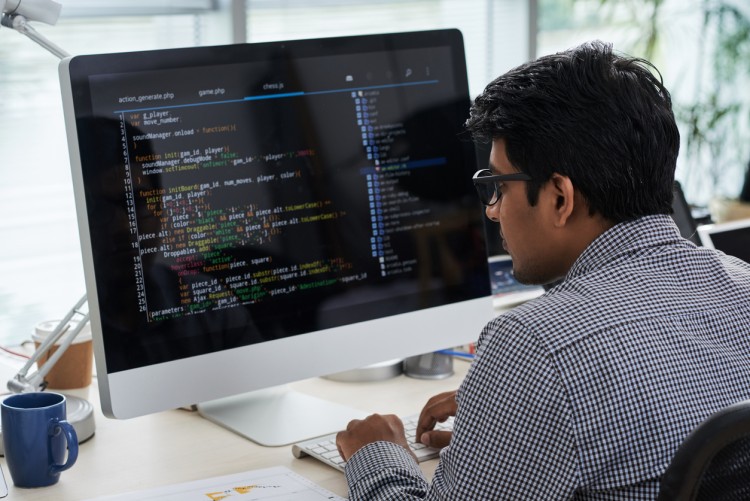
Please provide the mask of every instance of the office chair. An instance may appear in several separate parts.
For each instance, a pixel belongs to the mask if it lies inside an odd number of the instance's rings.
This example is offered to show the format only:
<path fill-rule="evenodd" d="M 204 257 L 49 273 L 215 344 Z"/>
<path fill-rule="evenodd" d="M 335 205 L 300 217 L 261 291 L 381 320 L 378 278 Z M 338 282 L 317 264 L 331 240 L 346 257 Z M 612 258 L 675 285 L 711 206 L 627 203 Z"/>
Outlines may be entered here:
<path fill-rule="evenodd" d="M 750 399 L 729 406 L 710 416 L 690 433 L 678 449 L 661 480 L 658 501 L 745 501 L 750 500 Z"/>

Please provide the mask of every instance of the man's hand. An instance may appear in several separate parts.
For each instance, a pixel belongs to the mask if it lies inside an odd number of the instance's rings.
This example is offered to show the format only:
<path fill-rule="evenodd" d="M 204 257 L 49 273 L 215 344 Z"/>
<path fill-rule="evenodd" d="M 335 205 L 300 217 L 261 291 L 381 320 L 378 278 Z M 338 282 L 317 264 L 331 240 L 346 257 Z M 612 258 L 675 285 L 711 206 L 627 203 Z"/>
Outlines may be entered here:
<path fill-rule="evenodd" d="M 440 449 L 448 445 L 452 436 L 452 432 L 446 431 L 434 431 L 435 423 L 446 421 L 450 416 L 455 416 L 458 406 L 456 400 L 456 391 L 451 391 L 436 395 L 429 399 L 427 403 L 421 412 L 416 431 L 416 440 L 421 443 L 427 446 Z"/>
<path fill-rule="evenodd" d="M 342 458 L 346 461 L 357 451 L 364 446 L 377 441 L 389 441 L 402 446 L 414 456 L 406 440 L 403 424 L 396 415 L 382 415 L 374 414 L 362 420 L 352 420 L 348 425 L 346 430 L 338 433 L 336 439 L 337 447 Z"/>

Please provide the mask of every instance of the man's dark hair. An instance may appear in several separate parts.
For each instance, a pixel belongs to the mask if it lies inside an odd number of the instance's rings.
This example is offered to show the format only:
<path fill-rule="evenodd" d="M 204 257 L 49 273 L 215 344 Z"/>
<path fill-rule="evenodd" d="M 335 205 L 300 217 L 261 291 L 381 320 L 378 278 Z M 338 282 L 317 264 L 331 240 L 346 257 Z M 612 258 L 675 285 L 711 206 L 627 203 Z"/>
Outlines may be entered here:
<path fill-rule="evenodd" d="M 540 188 L 555 172 L 568 176 L 587 201 L 591 213 L 598 213 L 615 223 L 646 215 L 671 213 L 674 173 L 679 147 L 679 134 L 672 111 L 670 94 L 664 86 L 658 70 L 648 61 L 614 54 L 611 45 L 596 41 L 556 54 L 543 57 L 518 67 L 494 80 L 474 102 L 466 126 L 476 140 L 485 141 L 503 138 L 510 163 L 533 178 L 528 184 L 529 204 L 536 205 Z"/>

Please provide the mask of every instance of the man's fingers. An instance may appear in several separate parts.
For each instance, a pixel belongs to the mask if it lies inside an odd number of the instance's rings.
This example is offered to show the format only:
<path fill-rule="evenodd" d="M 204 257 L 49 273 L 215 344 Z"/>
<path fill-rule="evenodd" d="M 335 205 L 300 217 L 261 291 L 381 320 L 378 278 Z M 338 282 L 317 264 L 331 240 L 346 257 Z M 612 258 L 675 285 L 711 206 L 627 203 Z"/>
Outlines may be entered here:
<path fill-rule="evenodd" d="M 421 412 L 417 425 L 417 438 L 424 433 L 432 430 L 437 422 L 443 422 L 452 416 L 455 416 L 457 409 L 457 404 L 455 398 L 455 391 L 441 393 L 431 398 Z"/>
<path fill-rule="evenodd" d="M 374 414 L 362 420 L 353 420 L 348 423 L 346 430 L 338 433 L 336 437 L 336 445 L 341 456 L 347 461 L 358 450 L 368 444 L 379 441 L 389 441 L 402 446 L 408 450 L 409 446 L 406 440 L 402 421 L 396 415 L 382 415 Z"/>
<path fill-rule="evenodd" d="M 430 447 L 434 448 L 441 449 L 449 445 L 450 439 L 451 441 L 452 432 L 448 431 L 430 431 L 424 433 L 419 437 L 421 443 Z"/>
<path fill-rule="evenodd" d="M 349 422 L 346 428 L 347 431 L 350 431 L 357 426 L 358 426 L 361 421 L 362 420 L 354 419 Z"/>

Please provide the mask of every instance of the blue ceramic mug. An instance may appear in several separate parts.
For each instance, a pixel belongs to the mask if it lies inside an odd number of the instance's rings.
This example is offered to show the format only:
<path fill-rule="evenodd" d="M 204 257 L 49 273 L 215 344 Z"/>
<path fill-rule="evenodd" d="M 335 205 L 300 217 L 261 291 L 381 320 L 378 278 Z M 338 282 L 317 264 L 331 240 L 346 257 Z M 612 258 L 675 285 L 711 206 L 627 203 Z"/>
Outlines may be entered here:
<path fill-rule="evenodd" d="M 59 479 L 60 473 L 72 467 L 78 457 L 78 442 L 76 433 L 72 425 L 66 421 L 66 400 L 64 395 L 47 392 L 12 394 L 1 403 L 2 432 L 6 461 L 12 480 L 17 487 L 41 487 L 55 484 Z"/>

